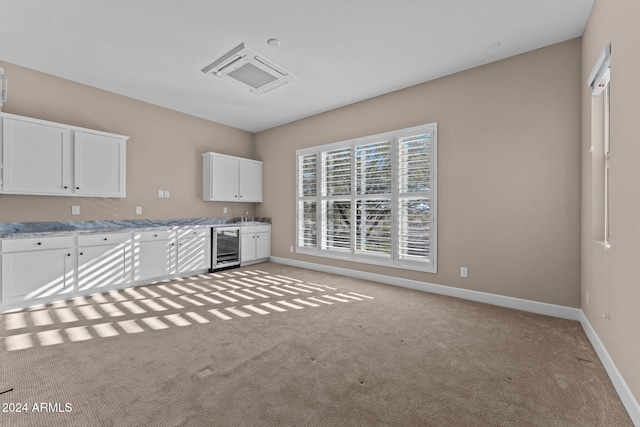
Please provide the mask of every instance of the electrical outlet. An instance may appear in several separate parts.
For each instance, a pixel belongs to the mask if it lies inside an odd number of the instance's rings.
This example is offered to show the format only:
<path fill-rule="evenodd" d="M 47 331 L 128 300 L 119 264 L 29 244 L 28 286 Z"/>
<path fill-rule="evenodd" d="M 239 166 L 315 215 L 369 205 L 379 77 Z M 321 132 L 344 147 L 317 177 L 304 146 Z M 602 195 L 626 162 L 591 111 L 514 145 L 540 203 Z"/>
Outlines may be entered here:
<path fill-rule="evenodd" d="M 469 277 L 468 276 L 468 268 L 466 267 L 461 267 L 460 270 L 460 277 L 465 278 Z"/>
<path fill-rule="evenodd" d="M 228 209 L 227 207 L 223 207 L 223 212 L 224 214 L 228 213 Z"/>
<path fill-rule="evenodd" d="M 142 207 L 136 207 L 136 213 L 137 215 L 141 215 L 142 213 Z"/>
<path fill-rule="evenodd" d="M 170 191 L 166 190 L 164 192 L 164 196 L 165 198 L 169 198 L 170 196 Z"/>
<path fill-rule="evenodd" d="M 164 191 L 162 190 L 158 190 L 158 197 L 160 198 L 164 198 Z"/>
<path fill-rule="evenodd" d="M 72 215 L 79 215 L 80 213 L 80 206 L 72 206 Z"/>
<path fill-rule="evenodd" d="M 588 306 L 589 302 L 589 290 L 586 290 L 585 297 L 586 303 Z"/>
<path fill-rule="evenodd" d="M 292 244 L 290 247 L 290 252 L 293 252 L 294 251 L 294 247 Z"/>

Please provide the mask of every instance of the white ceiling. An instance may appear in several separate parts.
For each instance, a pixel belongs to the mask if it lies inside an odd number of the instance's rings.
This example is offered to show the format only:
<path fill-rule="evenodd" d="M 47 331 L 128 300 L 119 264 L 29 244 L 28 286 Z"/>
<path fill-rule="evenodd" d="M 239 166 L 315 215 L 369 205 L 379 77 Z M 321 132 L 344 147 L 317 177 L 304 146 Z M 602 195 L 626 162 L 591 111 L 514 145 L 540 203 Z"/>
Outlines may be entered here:
<path fill-rule="evenodd" d="M 335 108 L 582 35 L 594 0 L 172 0 L 1 0 L 0 5 L 0 60 L 19 65 L 252 132 L 256 132 Z M 299 76 L 299 80 L 257 97 L 227 80 L 204 74 L 200 70 L 243 41 Z M 278 38 L 282 43 L 277 49 L 266 44 L 268 38 Z"/>

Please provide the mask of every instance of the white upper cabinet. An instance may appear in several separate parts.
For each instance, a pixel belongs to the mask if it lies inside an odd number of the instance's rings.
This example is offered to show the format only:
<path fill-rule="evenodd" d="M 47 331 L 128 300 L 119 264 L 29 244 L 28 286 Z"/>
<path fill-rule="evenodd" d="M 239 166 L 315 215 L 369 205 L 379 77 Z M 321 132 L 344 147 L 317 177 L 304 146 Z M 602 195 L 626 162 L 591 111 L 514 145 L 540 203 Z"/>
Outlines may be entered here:
<path fill-rule="evenodd" d="M 71 135 L 68 129 L 52 125 L 8 118 L 2 118 L 2 189 L 4 193 L 25 194 L 47 194 L 68 195 L 72 193 L 71 161 L 72 163 Z"/>
<path fill-rule="evenodd" d="M 240 201 L 249 202 L 262 202 L 262 162 L 243 159 L 239 159 L 239 180 L 238 184 Z"/>
<path fill-rule="evenodd" d="M 76 195 L 99 197 L 125 197 L 126 193 L 125 183 L 126 165 L 126 141 L 123 137 L 80 131 L 74 131 L 75 167 L 74 191 Z"/>
<path fill-rule="evenodd" d="M 206 201 L 238 201 L 238 159 L 234 157 L 210 153 L 205 153 L 203 156 L 203 199 Z"/>
<path fill-rule="evenodd" d="M 0 121 L 2 141 L 0 153 L 1 176 L 0 181 L 0 192 L 10 194 L 55 195 L 103 197 L 126 197 L 126 142 L 128 137 L 3 113 L 0 113 Z"/>
<path fill-rule="evenodd" d="M 203 154 L 203 200 L 208 201 L 262 202 L 262 162 L 243 158 L 209 152 Z"/>

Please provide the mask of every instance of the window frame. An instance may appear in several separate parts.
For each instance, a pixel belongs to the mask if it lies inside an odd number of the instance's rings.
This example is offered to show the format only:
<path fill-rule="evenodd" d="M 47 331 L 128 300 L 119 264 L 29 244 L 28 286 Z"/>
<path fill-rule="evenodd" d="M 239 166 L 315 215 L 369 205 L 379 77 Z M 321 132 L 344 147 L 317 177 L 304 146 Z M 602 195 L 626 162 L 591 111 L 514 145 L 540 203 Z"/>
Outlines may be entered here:
<path fill-rule="evenodd" d="M 610 187 L 611 146 L 610 131 L 611 122 L 610 111 L 611 74 L 611 45 L 607 44 L 603 49 L 587 80 L 587 85 L 591 91 L 591 143 L 590 147 L 591 161 L 591 224 L 592 240 L 599 245 L 602 245 L 607 251 L 611 246 L 611 240 L 609 223 L 610 197 Z"/>
<path fill-rule="evenodd" d="M 295 253 L 383 266 L 437 273 L 437 122 L 417 126 L 323 145 L 296 150 L 295 192 L 296 216 Z M 429 198 L 429 210 L 429 253 L 428 260 L 409 256 L 400 256 L 399 239 L 400 230 L 399 217 L 400 200 Z M 368 200 L 391 200 L 391 227 L 390 254 L 371 251 L 358 251 L 357 246 L 358 232 L 356 226 L 358 204 Z M 391 140 L 391 193 L 360 194 L 357 185 L 357 146 L 378 143 L 386 140 Z M 400 193 L 400 156 L 399 142 L 402 138 L 429 134 L 429 169 L 430 186 L 428 192 L 418 192 Z M 343 200 L 350 201 L 350 250 L 331 250 L 323 248 L 324 217 L 323 210 L 326 202 Z M 346 195 L 323 195 L 323 183 L 325 179 L 323 167 L 323 153 L 348 147 L 351 151 L 350 193 Z M 303 158 L 315 155 L 316 164 L 315 191 L 313 195 L 302 195 L 302 186 L 304 179 L 301 168 Z M 306 238 L 300 234 L 309 228 L 300 222 L 309 217 L 302 209 L 305 203 L 315 202 L 315 246 L 301 246 Z"/>

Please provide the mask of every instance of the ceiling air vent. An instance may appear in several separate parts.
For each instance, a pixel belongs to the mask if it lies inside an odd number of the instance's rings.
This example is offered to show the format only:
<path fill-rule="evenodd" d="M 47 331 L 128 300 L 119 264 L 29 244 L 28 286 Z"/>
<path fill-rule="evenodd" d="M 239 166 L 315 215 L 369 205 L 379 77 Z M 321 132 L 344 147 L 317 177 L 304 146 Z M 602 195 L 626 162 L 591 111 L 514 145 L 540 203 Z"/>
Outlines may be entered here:
<path fill-rule="evenodd" d="M 234 80 L 249 88 L 250 92 L 256 95 L 260 95 L 282 86 L 299 78 L 273 61 L 265 57 L 245 44 L 242 43 L 203 69 L 202 72 L 214 75 L 221 78 L 229 78 Z"/>

